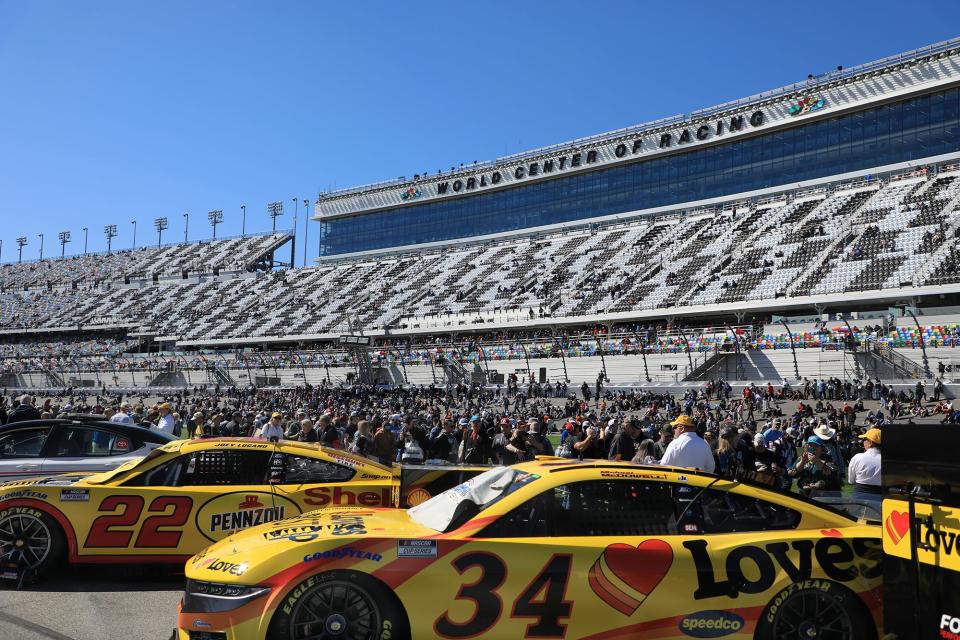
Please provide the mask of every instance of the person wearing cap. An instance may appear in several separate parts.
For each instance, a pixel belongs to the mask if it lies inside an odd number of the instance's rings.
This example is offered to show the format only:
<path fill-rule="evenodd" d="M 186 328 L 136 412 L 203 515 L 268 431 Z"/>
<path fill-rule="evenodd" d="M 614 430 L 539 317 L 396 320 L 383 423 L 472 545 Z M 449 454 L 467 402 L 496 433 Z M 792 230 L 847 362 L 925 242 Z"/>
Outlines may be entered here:
<path fill-rule="evenodd" d="M 162 432 L 174 435 L 175 429 L 175 422 L 171 413 L 171 404 L 164 402 L 159 405 L 158 408 L 159 415 L 156 424 L 156 429 Z"/>
<path fill-rule="evenodd" d="M 660 461 L 661 465 L 677 466 L 697 469 L 711 473 L 715 472 L 716 464 L 711 448 L 697 433 L 696 423 L 692 417 L 687 415 L 681 415 L 671 422 L 674 432 L 674 438 L 667 447 Z"/>
<path fill-rule="evenodd" d="M 807 439 L 802 452 L 793 468 L 789 470 L 788 474 L 796 479 L 800 492 L 808 496 L 815 491 L 834 491 L 840 489 L 840 476 L 838 467 L 831 457 L 822 439 L 817 435 L 811 435 Z"/>
<path fill-rule="evenodd" d="M 278 440 L 284 438 L 284 432 L 281 423 L 282 414 L 278 412 L 273 412 L 269 421 L 262 427 L 259 438 L 269 440 L 275 438 Z"/>
<path fill-rule="evenodd" d="M 622 429 L 618 431 L 611 441 L 607 456 L 609 460 L 618 461 L 631 461 L 636 454 L 637 444 L 636 439 L 640 436 L 641 432 L 637 423 L 633 418 L 628 418 L 623 424 Z"/>
<path fill-rule="evenodd" d="M 873 427 L 857 437 L 863 441 L 864 452 L 854 455 L 851 459 L 848 466 L 848 482 L 853 485 L 855 497 L 858 493 L 865 494 L 879 494 L 881 490 L 881 430 Z"/>
<path fill-rule="evenodd" d="M 481 427 L 480 415 L 473 415 L 469 422 L 470 428 L 465 432 L 462 444 L 462 455 L 460 461 L 466 464 L 483 464 L 487 462 L 490 439 L 488 435 Z"/>

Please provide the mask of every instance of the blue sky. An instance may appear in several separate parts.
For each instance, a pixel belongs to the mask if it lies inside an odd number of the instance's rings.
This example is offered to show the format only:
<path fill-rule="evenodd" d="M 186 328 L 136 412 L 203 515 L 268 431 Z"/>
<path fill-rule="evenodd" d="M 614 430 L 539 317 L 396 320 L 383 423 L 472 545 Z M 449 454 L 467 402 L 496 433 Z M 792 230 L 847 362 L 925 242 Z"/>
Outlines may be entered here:
<path fill-rule="evenodd" d="M 83 251 L 83 226 L 90 227 L 89 250 L 106 249 L 102 226 L 116 222 L 120 233 L 113 246 L 129 247 L 134 219 L 138 220 L 138 245 L 157 242 L 153 219 L 169 217 L 165 241 L 183 237 L 183 212 L 190 212 L 190 239 L 210 237 L 206 212 L 221 208 L 226 216 L 217 236 L 240 233 L 242 204 L 247 204 L 248 231 L 268 230 L 267 202 L 285 201 L 284 228 L 292 224 L 292 198 L 313 200 L 319 190 L 352 186 L 472 162 L 690 111 L 790 83 L 843 65 L 847 67 L 959 35 L 960 3 L 933 3 L 908 10 L 903 2 L 658 3 L 632 2 L 328 2 L 31 2 L 0 0 L 0 235 L 3 261 L 16 260 L 15 237 L 28 237 L 24 258 L 37 258 L 40 232 L 45 234 L 45 255 L 59 254 L 58 231 L 72 231 L 68 254 Z M 317 228 L 310 228 L 311 257 L 316 252 Z"/>

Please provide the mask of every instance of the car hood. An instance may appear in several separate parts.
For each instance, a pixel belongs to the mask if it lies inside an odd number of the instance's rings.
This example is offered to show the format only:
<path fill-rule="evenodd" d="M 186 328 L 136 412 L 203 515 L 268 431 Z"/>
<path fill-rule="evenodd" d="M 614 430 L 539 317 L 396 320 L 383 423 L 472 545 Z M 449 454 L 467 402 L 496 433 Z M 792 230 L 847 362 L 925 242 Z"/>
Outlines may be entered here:
<path fill-rule="evenodd" d="M 437 532 L 414 522 L 403 509 L 327 508 L 284 520 L 246 529 L 212 545 L 189 560 L 186 566 L 186 575 L 189 579 L 213 582 L 230 582 L 244 584 L 260 584 L 269 582 L 278 573 L 309 564 L 317 569 L 321 568 L 322 562 L 312 565 L 311 561 L 346 560 L 377 563 L 372 568 L 396 556 L 396 539 L 436 537 Z"/>

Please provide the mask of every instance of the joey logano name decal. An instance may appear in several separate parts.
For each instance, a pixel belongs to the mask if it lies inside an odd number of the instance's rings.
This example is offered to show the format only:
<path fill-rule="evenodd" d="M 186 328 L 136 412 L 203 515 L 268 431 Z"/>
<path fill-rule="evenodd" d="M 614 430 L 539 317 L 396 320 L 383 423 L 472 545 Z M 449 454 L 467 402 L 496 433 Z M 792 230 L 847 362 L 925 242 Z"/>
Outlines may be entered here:
<path fill-rule="evenodd" d="M 211 541 L 216 541 L 224 538 L 239 530 L 301 514 L 299 506 L 289 499 L 270 492 L 250 492 L 235 492 L 221 495 L 206 502 L 198 511 L 196 517 L 196 525 L 201 534 Z"/>
<path fill-rule="evenodd" d="M 710 552 L 706 539 L 686 541 L 682 544 L 690 553 L 697 571 L 697 587 L 693 595 L 696 600 L 717 597 L 735 598 L 741 593 L 752 594 L 764 592 L 772 586 L 780 569 L 795 583 L 810 580 L 814 561 L 826 577 L 837 582 L 849 582 L 860 576 L 869 579 L 880 577 L 882 573 L 880 541 L 866 538 L 844 539 L 826 537 L 815 540 L 795 540 L 791 542 L 774 542 L 764 545 L 742 545 L 732 549 L 721 562 L 717 557 L 716 551 Z"/>

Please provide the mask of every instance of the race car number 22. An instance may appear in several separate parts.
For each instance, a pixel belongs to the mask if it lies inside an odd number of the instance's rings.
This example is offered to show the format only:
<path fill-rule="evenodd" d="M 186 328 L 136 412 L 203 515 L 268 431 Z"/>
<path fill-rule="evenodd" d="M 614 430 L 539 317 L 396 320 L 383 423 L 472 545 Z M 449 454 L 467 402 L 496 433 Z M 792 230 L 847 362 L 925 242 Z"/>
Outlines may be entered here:
<path fill-rule="evenodd" d="M 138 523 L 143 512 L 145 503 L 143 497 L 136 495 L 116 495 L 105 498 L 100 504 L 97 512 L 111 512 L 110 515 L 99 516 L 93 521 L 85 542 L 85 548 L 129 548 L 134 531 L 133 527 Z M 181 528 L 187 521 L 193 505 L 192 497 L 184 496 L 161 496 L 152 500 L 146 512 L 161 514 L 148 516 L 140 526 L 133 548 L 174 548 L 178 546 L 182 535 L 182 530 L 167 530 L 167 528 Z"/>

